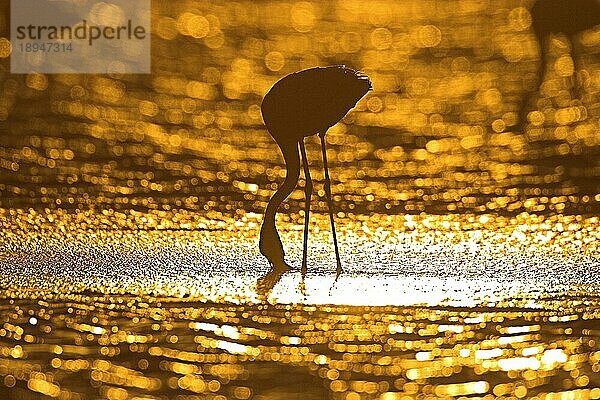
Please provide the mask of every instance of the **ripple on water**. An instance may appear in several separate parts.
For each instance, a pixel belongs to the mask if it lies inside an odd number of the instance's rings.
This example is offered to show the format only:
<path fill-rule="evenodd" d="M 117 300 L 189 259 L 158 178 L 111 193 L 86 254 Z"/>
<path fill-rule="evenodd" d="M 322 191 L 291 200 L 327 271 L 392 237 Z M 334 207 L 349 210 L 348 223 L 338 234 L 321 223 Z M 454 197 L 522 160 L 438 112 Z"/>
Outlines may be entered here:
<path fill-rule="evenodd" d="M 541 309 L 494 307 L 455 308 L 449 307 L 385 307 L 318 305 L 248 304 L 240 305 L 144 296 L 22 293 L 18 296 L 4 299 L 0 308 L 0 388 L 12 398 L 29 398 L 40 393 L 56 398 L 75 399 L 109 398 L 180 399 L 325 399 L 401 399 L 426 394 L 442 397 L 476 396 L 550 399 L 563 398 L 600 398 L 600 357 L 599 302 L 597 298 L 584 298 Z"/>

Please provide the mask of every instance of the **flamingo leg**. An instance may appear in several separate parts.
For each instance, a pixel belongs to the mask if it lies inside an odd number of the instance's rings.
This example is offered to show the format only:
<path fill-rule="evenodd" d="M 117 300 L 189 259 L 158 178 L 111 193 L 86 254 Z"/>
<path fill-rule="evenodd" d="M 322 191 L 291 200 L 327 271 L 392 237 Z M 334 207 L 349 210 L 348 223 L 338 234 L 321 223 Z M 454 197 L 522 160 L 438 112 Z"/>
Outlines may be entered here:
<path fill-rule="evenodd" d="M 524 130 L 528 123 L 528 117 L 534 96 L 540 97 L 540 90 L 543 83 L 544 83 L 548 67 L 548 59 L 547 61 L 548 48 L 550 43 L 548 34 L 538 36 L 540 58 L 540 62 L 537 73 L 537 79 L 536 86 L 534 90 L 536 92 L 528 91 L 526 94 L 521 105 L 519 116 L 519 122 L 517 126 L 518 130 Z M 535 111 L 538 108 L 533 107 Z"/>
<path fill-rule="evenodd" d="M 324 169 L 325 179 L 325 183 L 324 187 L 327 198 L 330 220 L 334 244 L 336 259 L 337 263 L 336 280 L 343 271 L 340 258 L 334 219 L 333 204 L 331 190 L 331 182 L 328 169 L 326 150 L 325 137 L 325 133 L 320 133 L 319 135 L 321 142 L 322 153 Z"/>
<path fill-rule="evenodd" d="M 573 82 L 572 83 L 573 88 L 572 89 L 575 95 L 578 100 L 582 101 L 586 91 L 584 85 L 584 81 L 577 78 L 585 67 L 585 62 L 581 58 L 582 54 L 584 54 L 583 47 L 579 35 L 575 34 L 569 37 L 571 44 L 571 54 L 574 64 L 574 73 L 572 77 Z"/>
<path fill-rule="evenodd" d="M 303 252 L 302 265 L 301 270 L 302 276 L 305 276 L 307 272 L 307 258 L 309 226 L 310 202 L 313 188 L 312 181 L 309 168 L 307 156 L 303 139 L 301 139 L 299 143 L 304 173 L 305 181 L 305 207 L 304 224 L 303 247 Z"/>

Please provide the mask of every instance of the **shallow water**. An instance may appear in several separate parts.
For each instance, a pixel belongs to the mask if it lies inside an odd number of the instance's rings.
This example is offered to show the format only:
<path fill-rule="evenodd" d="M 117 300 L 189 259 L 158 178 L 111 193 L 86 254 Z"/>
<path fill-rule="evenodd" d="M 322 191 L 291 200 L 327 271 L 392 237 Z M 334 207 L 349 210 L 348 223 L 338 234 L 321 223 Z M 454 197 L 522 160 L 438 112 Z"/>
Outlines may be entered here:
<path fill-rule="evenodd" d="M 270 292 L 257 291 L 256 283 L 267 271 L 267 264 L 256 248 L 259 218 L 249 213 L 234 224 L 215 213 L 209 218 L 193 213 L 165 214 L 38 213 L 3 210 L 0 273 L 3 300 L 0 310 L 0 373 L 7 399 L 37 398 L 36 393 L 60 398 L 155 399 L 392 399 L 468 397 L 473 398 L 600 398 L 600 346 L 598 217 L 520 215 L 512 218 L 486 215 L 410 216 L 375 215 L 353 221 L 340 221 L 341 248 L 345 273 L 334 283 L 335 264 L 324 216 L 314 219 L 308 275 L 303 282 L 298 269 L 285 273 Z M 279 222 L 292 264 L 300 265 L 301 222 Z"/>
<path fill-rule="evenodd" d="M 246 303 L 267 300 L 280 303 L 359 305 L 432 305 L 474 306 L 521 299 L 518 305 L 535 307 L 537 299 L 599 293 L 600 264 L 599 249 L 600 221 L 598 217 L 521 215 L 514 217 L 487 215 L 381 215 L 338 220 L 340 245 L 344 273 L 335 282 L 335 263 L 328 218 L 322 215 L 314 216 L 310 231 L 307 278 L 303 280 L 298 270 L 301 263 L 302 219 L 278 222 L 288 259 L 296 269 L 277 277 L 268 288 L 256 284 L 270 270 L 267 261 L 258 251 L 259 216 L 250 213 L 235 219 L 213 212 L 212 218 L 189 212 L 169 213 L 45 213 L 4 210 L 0 215 L 1 230 L 0 257 L 0 284 L 7 289 L 37 289 L 62 293 L 83 291 L 183 297 L 192 297 L 202 301 Z"/>
<path fill-rule="evenodd" d="M 593 399 L 600 398 L 600 336 L 597 298 L 571 298 L 558 308 L 542 309 L 500 308 L 380 307 L 216 304 L 156 297 L 66 295 L 31 293 L 6 299 L 0 310 L 3 326 L 0 332 L 0 373 L 3 378 L 5 399 L 35 398 L 40 393 L 56 398 L 159 399 L 378 399 L 382 400 L 461 397 L 478 398 Z"/>
<path fill-rule="evenodd" d="M 548 72 L 531 105 L 530 124 L 523 130 L 513 127 L 526 91 L 536 88 L 538 57 L 525 1 L 447 0 L 357 1 L 319 2 L 153 2 L 152 75 L 10 75 L 6 46 L 0 46 L 0 393 L 2 399 L 237 399 L 274 400 L 283 399 L 388 400 L 442 398 L 600 399 L 599 242 L 600 170 L 598 29 L 583 34 L 578 56 L 564 36 L 551 39 Z M 285 174 L 283 162 L 262 123 L 259 105 L 264 93 L 279 77 L 302 68 L 341 63 L 368 73 L 376 89 L 326 135 L 344 272 L 336 282 L 317 138 L 306 139 L 315 185 L 307 277 L 300 276 L 304 181 L 282 207 L 278 224 L 292 270 L 273 277 L 257 248 L 260 214 Z M 6 11 L 0 18 L 0 35 L 7 29 Z"/>

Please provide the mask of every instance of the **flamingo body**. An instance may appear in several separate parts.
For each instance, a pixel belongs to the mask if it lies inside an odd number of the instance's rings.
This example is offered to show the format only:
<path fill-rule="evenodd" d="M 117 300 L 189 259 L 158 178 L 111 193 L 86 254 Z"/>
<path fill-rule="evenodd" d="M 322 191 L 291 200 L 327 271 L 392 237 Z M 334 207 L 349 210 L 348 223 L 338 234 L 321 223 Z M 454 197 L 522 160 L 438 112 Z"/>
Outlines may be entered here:
<path fill-rule="evenodd" d="M 288 141 L 297 142 L 304 137 L 313 135 L 325 131 L 342 119 L 345 115 L 371 88 L 370 82 L 364 74 L 345 67 L 319 67 L 308 69 L 287 75 L 276 83 L 264 97 L 261 107 L 263 118 L 268 130 L 274 139 L 279 143 Z"/>
<path fill-rule="evenodd" d="M 600 23 L 600 1 L 596 0 L 538 0 L 533 5 L 531 11 L 533 29 L 540 40 L 549 34 L 554 33 L 563 33 L 567 35 L 572 35 L 592 28 Z"/>

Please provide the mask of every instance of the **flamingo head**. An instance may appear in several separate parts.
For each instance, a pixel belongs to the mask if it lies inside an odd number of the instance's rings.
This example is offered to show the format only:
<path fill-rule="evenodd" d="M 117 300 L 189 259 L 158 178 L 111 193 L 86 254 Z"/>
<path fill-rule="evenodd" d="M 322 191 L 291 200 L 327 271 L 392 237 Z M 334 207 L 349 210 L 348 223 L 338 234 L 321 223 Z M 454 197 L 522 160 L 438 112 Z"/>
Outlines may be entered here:
<path fill-rule="evenodd" d="M 342 92 L 342 96 L 352 103 L 352 106 L 366 94 L 374 88 L 369 78 L 365 73 L 343 66 L 334 66 L 331 70 L 335 76 L 334 80 L 336 88 L 338 92 Z"/>

